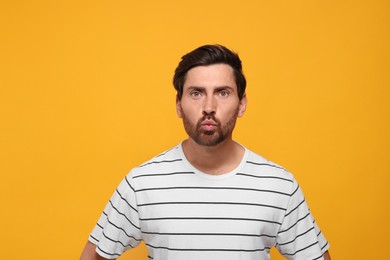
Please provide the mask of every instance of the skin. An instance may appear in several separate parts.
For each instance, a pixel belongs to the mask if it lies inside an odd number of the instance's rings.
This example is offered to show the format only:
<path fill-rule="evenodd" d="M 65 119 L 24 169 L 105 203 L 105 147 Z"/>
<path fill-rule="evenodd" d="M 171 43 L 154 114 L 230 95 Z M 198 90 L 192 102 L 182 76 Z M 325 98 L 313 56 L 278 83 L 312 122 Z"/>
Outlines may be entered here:
<path fill-rule="evenodd" d="M 234 78 L 233 70 L 229 65 L 223 64 L 216 64 L 207 66 L 200 66 L 193 68 L 187 72 L 186 79 L 184 85 L 182 98 L 176 100 L 176 108 L 178 116 L 183 119 L 184 127 L 189 136 L 188 140 L 183 141 L 183 150 L 187 158 L 192 165 L 201 171 L 208 174 L 217 175 L 223 174 L 231 171 L 238 166 L 243 156 L 245 151 L 243 147 L 232 140 L 232 133 L 234 129 L 237 118 L 243 116 L 245 112 L 247 103 L 246 95 L 240 100 L 238 96 L 236 84 Z M 80 258 L 82 260 L 99 260 L 106 259 L 96 254 L 96 246 L 88 241 Z M 324 253 L 324 260 L 331 260 L 328 251 Z"/>
<path fill-rule="evenodd" d="M 244 153 L 244 148 L 232 140 L 232 134 L 237 117 L 243 116 L 246 108 L 247 100 L 245 94 L 241 100 L 238 98 L 237 87 L 234 78 L 233 70 L 229 65 L 223 64 L 216 64 L 207 66 L 198 66 L 188 71 L 183 89 L 183 94 L 181 100 L 176 100 L 176 107 L 178 116 L 183 119 L 184 126 L 189 136 L 189 138 L 183 142 L 183 150 L 188 160 L 197 168 L 205 173 L 217 175 L 226 173 L 238 166 Z M 206 118 L 211 118 L 209 123 L 216 125 L 213 126 L 201 126 L 202 121 L 207 123 Z"/>
<path fill-rule="evenodd" d="M 96 246 L 92 243 L 88 241 L 84 248 L 82 253 L 80 257 L 80 260 L 105 260 L 106 258 L 101 257 L 96 251 Z"/>
<path fill-rule="evenodd" d="M 331 260 L 331 258 L 329 252 L 330 251 L 326 251 L 323 256 L 324 258 L 324 260 Z"/>

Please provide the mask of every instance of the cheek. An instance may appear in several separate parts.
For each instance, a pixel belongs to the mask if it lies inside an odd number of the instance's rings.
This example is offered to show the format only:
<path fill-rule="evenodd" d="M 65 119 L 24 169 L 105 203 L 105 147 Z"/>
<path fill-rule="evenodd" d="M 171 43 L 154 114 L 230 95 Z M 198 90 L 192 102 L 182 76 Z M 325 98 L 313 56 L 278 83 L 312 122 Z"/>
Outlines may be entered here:
<path fill-rule="evenodd" d="M 181 112 L 183 116 L 183 114 L 188 118 L 196 118 L 200 116 L 202 116 L 202 110 L 200 106 L 196 104 L 182 104 L 181 107 Z"/>
<path fill-rule="evenodd" d="M 192 109 L 182 109 L 182 118 L 184 117 L 188 118 L 186 119 L 192 122 L 196 122 L 199 118 L 200 116 Z"/>
<path fill-rule="evenodd" d="M 192 118 L 195 113 L 195 106 L 186 102 L 183 103 L 182 101 L 176 104 L 176 110 L 179 117 L 179 118 L 183 118 L 184 116 L 187 118 Z"/>
<path fill-rule="evenodd" d="M 224 107 L 226 108 L 220 110 L 220 116 L 222 116 L 228 119 L 232 117 L 237 117 L 240 113 L 240 108 L 237 103 L 237 105 L 233 106 Z M 218 117 L 218 112 L 217 115 Z"/>

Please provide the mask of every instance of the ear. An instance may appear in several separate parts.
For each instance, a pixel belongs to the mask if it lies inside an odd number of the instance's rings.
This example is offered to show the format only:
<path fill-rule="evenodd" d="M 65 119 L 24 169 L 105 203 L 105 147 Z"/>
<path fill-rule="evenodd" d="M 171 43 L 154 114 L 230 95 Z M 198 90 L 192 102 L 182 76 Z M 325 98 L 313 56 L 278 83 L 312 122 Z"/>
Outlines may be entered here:
<path fill-rule="evenodd" d="M 177 96 L 176 97 L 176 111 L 179 118 L 182 118 L 182 113 L 183 115 L 182 111 L 181 102 Z"/>
<path fill-rule="evenodd" d="M 246 94 L 245 92 L 241 100 L 240 101 L 239 106 L 238 117 L 242 117 L 244 114 L 246 110 L 247 103 L 247 99 Z"/>

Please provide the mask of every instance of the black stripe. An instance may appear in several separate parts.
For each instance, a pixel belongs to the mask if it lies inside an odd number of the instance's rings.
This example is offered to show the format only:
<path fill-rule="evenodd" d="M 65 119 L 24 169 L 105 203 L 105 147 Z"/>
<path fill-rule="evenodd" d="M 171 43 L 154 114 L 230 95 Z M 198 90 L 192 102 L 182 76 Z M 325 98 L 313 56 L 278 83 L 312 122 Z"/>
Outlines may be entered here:
<path fill-rule="evenodd" d="M 143 234 L 152 235 L 158 235 L 165 236 L 163 235 L 174 236 L 235 236 L 254 237 L 264 237 L 275 238 L 277 237 L 273 235 L 259 234 L 247 234 L 227 233 L 168 233 L 152 232 L 142 231 Z"/>
<path fill-rule="evenodd" d="M 309 229 L 303 233 L 302 233 L 298 235 L 292 240 L 288 242 L 284 243 L 279 243 L 279 245 L 285 245 L 293 242 L 298 238 L 306 234 L 315 228 L 313 227 Z"/>
<path fill-rule="evenodd" d="M 98 246 L 96 247 L 102 252 L 108 255 L 113 256 L 120 256 L 121 254 L 114 253 L 112 254 L 107 252 L 103 250 Z"/>
<path fill-rule="evenodd" d="M 133 207 L 121 194 L 117 188 L 116 191 L 119 195 L 121 199 L 125 201 L 128 206 L 136 212 L 138 213 L 138 210 Z"/>
<path fill-rule="evenodd" d="M 295 255 L 300 252 L 305 250 L 313 246 L 314 245 L 318 244 L 318 241 L 314 243 L 307 246 L 307 247 L 297 250 L 296 252 L 287 254 L 288 253 L 284 253 L 284 255 L 286 255 L 290 256 Z"/>
<path fill-rule="evenodd" d="M 326 242 L 326 244 L 322 247 L 321 248 L 322 251 L 328 244 L 328 242 Z"/>
<path fill-rule="evenodd" d="M 286 171 L 284 168 L 277 165 L 266 163 L 258 163 L 250 161 L 246 161 L 246 163 L 249 163 L 254 165 L 263 166 L 267 166 L 275 168 L 281 169 L 285 171 Z"/>
<path fill-rule="evenodd" d="M 299 223 L 299 222 L 303 220 L 310 215 L 310 211 L 308 214 L 301 218 L 297 220 L 297 222 L 293 224 L 293 225 L 286 229 L 278 232 L 278 234 L 285 232 L 289 230 Z"/>
<path fill-rule="evenodd" d="M 180 161 L 182 161 L 182 159 L 175 159 L 173 160 L 168 160 L 158 161 L 154 161 L 143 164 L 139 166 L 139 168 L 152 164 L 166 163 L 170 163 Z"/>
<path fill-rule="evenodd" d="M 119 243 L 122 247 L 126 248 L 128 246 L 132 248 L 134 248 L 132 245 L 128 244 L 129 245 L 124 245 L 121 241 L 115 240 L 109 237 L 103 232 L 102 231 L 103 236 L 112 242 L 117 243 Z"/>
<path fill-rule="evenodd" d="M 303 204 L 305 201 L 305 199 L 301 202 L 293 209 L 288 213 L 285 214 L 285 218 L 286 217 L 298 208 L 299 208 L 299 206 Z"/>
<path fill-rule="evenodd" d="M 244 221 L 249 221 L 264 222 L 274 224 L 281 225 L 281 223 L 274 221 L 260 219 L 240 218 L 217 217 L 159 217 L 157 218 L 140 218 L 141 221 L 148 221 L 167 220 L 219 220 L 217 221 L 224 220 L 228 220 L 237 221 L 235 220 Z"/>
<path fill-rule="evenodd" d="M 133 191 L 133 192 L 137 192 L 135 190 L 130 183 L 127 178 L 127 177 L 126 175 L 125 179 L 128 185 Z"/>
<path fill-rule="evenodd" d="M 153 174 L 148 174 L 148 173 L 140 175 L 135 175 L 134 174 L 133 179 L 145 177 L 155 177 L 166 176 L 173 175 L 192 174 L 196 174 L 193 172 L 175 172 L 171 173 L 167 173 Z"/>
<path fill-rule="evenodd" d="M 296 189 L 292 192 L 290 196 L 293 196 L 299 189 L 299 184 Z"/>
<path fill-rule="evenodd" d="M 274 179 L 278 179 L 290 182 L 294 182 L 290 179 L 274 176 L 267 176 L 253 175 L 245 173 L 238 173 L 235 175 L 250 177 L 258 178 L 262 178 L 267 179 L 265 178 Z"/>
<path fill-rule="evenodd" d="M 323 257 L 323 255 L 320 255 L 319 257 L 312 259 L 315 260 L 319 259 Z"/>
<path fill-rule="evenodd" d="M 112 222 L 110 221 L 108 217 L 107 218 L 107 222 L 113 226 L 114 227 L 124 232 L 127 237 L 128 235 L 128 237 L 133 239 L 137 241 L 142 241 L 142 239 L 138 239 L 128 234 L 127 233 L 124 229 L 116 225 Z M 108 215 L 106 214 L 105 214 L 106 216 Z"/>
<path fill-rule="evenodd" d="M 256 189 L 250 188 L 246 188 L 228 187 L 162 187 L 158 188 L 147 188 L 136 190 L 135 192 L 149 191 L 156 190 L 163 190 L 182 189 L 197 189 L 201 190 L 205 189 L 224 190 L 239 190 L 248 191 L 265 192 L 274 193 L 283 195 L 288 196 L 290 196 L 290 194 L 282 192 L 271 190 Z"/>
<path fill-rule="evenodd" d="M 154 246 L 150 244 L 146 244 L 146 246 L 151 247 L 155 249 L 163 249 L 171 251 L 213 251 L 235 252 L 257 252 L 261 251 L 270 250 L 270 248 L 269 247 L 265 247 L 261 249 L 222 249 L 212 248 L 208 249 L 204 248 L 181 248 L 172 248 L 160 246 Z"/>
<path fill-rule="evenodd" d="M 95 240 L 95 241 L 99 243 L 99 240 L 96 238 L 91 234 L 90 233 L 90 237 Z"/>
<path fill-rule="evenodd" d="M 252 203 L 247 203 L 229 202 L 153 202 L 155 203 L 151 203 L 139 204 L 138 207 L 148 206 L 163 205 L 195 205 L 193 204 L 200 205 L 233 205 L 252 206 L 267 207 L 285 211 L 286 209 L 284 208 L 271 205 L 262 204 Z"/>
<path fill-rule="evenodd" d="M 114 210 L 120 215 L 124 217 L 131 225 L 140 230 L 140 228 L 133 223 L 132 222 L 125 214 L 121 212 L 115 207 L 111 201 L 110 199 L 109 202 Z"/>

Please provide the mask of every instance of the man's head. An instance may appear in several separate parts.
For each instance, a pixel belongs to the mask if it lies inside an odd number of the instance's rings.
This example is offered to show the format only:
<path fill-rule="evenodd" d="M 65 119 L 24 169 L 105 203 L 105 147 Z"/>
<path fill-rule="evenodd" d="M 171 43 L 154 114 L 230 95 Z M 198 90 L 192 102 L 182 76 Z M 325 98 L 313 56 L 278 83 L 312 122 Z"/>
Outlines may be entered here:
<path fill-rule="evenodd" d="M 241 62 L 237 55 L 233 53 L 224 47 L 217 45 L 210 45 L 201 47 L 190 53 L 184 56 L 177 69 L 174 77 L 175 87 L 178 91 L 176 101 L 176 108 L 179 117 L 183 119 L 184 127 L 191 140 L 200 145 L 205 146 L 215 146 L 227 140 L 231 140 L 237 117 L 241 117 L 245 112 L 247 100 L 245 93 L 245 79 L 242 73 Z"/>
<path fill-rule="evenodd" d="M 183 56 L 178 66 L 175 71 L 173 82 L 175 88 L 177 92 L 177 98 L 180 100 L 182 97 L 183 91 L 183 87 L 187 76 L 187 72 L 191 69 L 198 66 L 204 66 L 216 64 L 226 64 L 232 67 L 234 73 L 234 77 L 237 87 L 237 92 L 240 100 L 244 96 L 246 87 L 246 80 L 244 75 L 242 71 L 242 66 L 241 61 L 238 55 L 225 47 L 220 45 L 205 45 L 198 48 Z"/>

